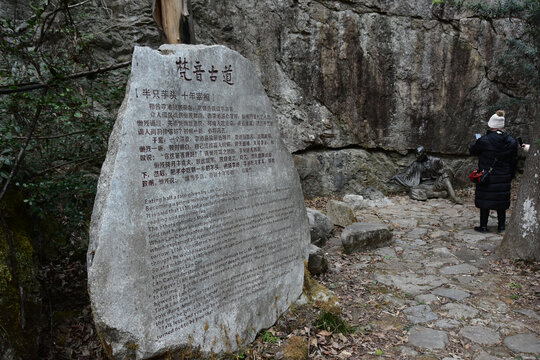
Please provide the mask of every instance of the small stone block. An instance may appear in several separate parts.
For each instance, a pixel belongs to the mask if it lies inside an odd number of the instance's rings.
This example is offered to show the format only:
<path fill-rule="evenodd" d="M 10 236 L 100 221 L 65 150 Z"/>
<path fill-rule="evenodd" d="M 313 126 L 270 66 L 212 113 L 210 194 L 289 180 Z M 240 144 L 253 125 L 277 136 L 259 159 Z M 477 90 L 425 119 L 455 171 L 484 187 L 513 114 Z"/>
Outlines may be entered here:
<path fill-rule="evenodd" d="M 433 330 L 428 328 L 415 326 L 411 330 L 409 336 L 409 343 L 415 346 L 423 348 L 432 349 L 444 349 L 448 343 L 448 336 L 446 332 L 438 330 Z"/>
<path fill-rule="evenodd" d="M 540 340 L 533 334 L 527 333 L 529 334 L 520 334 L 512 336 L 506 337 L 504 340 L 504 345 L 508 347 L 512 351 L 520 353 L 530 353 L 540 355 Z"/>
<path fill-rule="evenodd" d="M 348 254 L 353 252 L 366 250 L 386 246 L 392 242 L 392 234 L 385 225 L 377 223 L 355 223 L 346 227 L 341 234 L 342 244 L 344 248 L 344 252 Z"/>

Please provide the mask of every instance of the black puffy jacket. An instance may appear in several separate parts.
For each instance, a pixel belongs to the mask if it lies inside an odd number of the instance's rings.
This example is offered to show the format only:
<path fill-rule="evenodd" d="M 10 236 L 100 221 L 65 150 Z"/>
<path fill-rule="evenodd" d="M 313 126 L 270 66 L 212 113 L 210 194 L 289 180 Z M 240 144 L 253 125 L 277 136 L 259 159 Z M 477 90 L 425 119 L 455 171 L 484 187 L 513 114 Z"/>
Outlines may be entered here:
<path fill-rule="evenodd" d="M 515 176 L 517 161 L 518 146 L 516 140 L 507 134 L 501 131 L 488 131 L 487 134 L 479 138 L 475 143 L 471 145 L 469 150 L 471 155 L 478 156 L 478 168 L 487 171 L 493 166 L 493 170 L 490 174 L 486 183 L 476 184 L 475 202 L 475 206 L 479 208 L 497 210 L 508 209 L 510 205 L 511 185 L 511 181 Z"/>

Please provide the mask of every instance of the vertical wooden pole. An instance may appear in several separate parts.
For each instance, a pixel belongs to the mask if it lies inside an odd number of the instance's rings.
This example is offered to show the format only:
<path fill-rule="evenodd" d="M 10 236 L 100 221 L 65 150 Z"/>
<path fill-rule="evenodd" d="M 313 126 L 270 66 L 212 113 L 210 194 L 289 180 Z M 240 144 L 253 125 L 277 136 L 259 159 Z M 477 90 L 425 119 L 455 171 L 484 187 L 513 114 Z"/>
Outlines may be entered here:
<path fill-rule="evenodd" d="M 163 28 L 167 38 L 169 44 L 178 44 L 182 43 L 180 32 L 180 19 L 182 12 L 183 4 L 183 0 L 162 0 L 161 2 L 162 22 Z"/>

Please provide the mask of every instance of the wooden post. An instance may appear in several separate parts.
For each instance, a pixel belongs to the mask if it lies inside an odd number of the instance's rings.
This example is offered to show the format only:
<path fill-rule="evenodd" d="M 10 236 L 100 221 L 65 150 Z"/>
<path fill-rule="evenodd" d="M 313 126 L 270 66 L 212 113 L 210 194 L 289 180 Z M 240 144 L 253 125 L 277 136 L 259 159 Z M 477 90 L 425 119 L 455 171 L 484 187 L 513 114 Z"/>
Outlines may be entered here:
<path fill-rule="evenodd" d="M 183 43 L 180 32 L 180 20 L 182 15 L 188 15 L 184 13 L 184 0 L 155 0 L 154 3 L 153 16 L 159 27 L 163 29 L 167 38 L 168 44 L 178 44 Z"/>

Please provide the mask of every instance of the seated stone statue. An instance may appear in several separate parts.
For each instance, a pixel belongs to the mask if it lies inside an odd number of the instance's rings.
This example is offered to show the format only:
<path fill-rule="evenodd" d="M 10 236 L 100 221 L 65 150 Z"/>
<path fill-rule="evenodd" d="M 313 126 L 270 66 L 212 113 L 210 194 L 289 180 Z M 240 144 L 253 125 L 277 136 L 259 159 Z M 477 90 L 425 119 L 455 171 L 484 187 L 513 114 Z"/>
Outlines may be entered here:
<path fill-rule="evenodd" d="M 424 146 L 419 146 L 416 150 L 416 160 L 410 166 L 406 168 L 404 173 L 395 175 L 390 179 L 397 183 L 410 189 L 410 197 L 415 200 L 425 201 L 429 198 L 445 197 L 449 196 L 452 201 L 458 204 L 462 203 L 456 196 L 450 180 L 451 173 L 446 167 L 443 160 L 439 158 L 427 155 Z"/>

